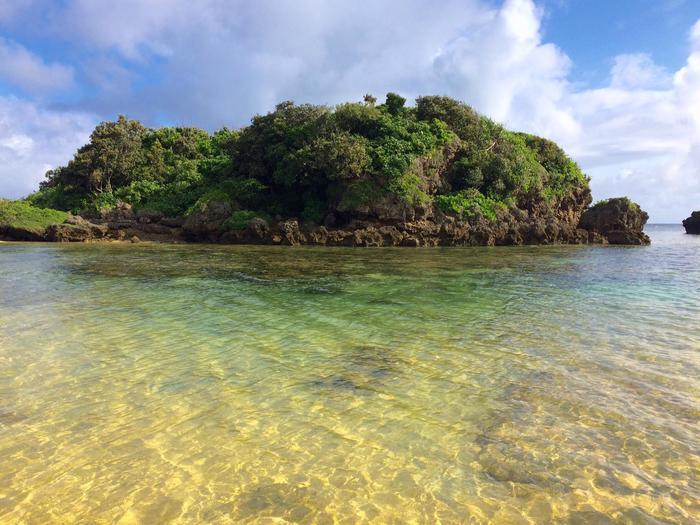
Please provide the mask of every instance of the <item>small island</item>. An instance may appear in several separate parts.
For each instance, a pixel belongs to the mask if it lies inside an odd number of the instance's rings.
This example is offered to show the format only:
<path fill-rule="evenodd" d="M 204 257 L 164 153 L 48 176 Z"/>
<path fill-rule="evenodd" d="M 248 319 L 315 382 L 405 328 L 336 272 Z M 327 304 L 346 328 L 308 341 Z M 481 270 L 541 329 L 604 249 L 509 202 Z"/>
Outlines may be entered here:
<path fill-rule="evenodd" d="M 0 239 L 35 241 L 88 241 L 111 240 L 347 246 L 445 246 L 602 243 L 640 245 L 650 243 L 643 231 L 648 215 L 627 198 L 605 200 L 591 207 L 589 180 L 574 161 L 552 141 L 529 134 L 510 131 L 457 100 L 441 96 L 420 96 L 410 108 L 403 97 L 391 92 L 380 105 L 374 96 L 332 107 L 282 102 L 269 114 L 254 116 L 249 126 L 234 130 L 224 128 L 212 134 L 190 127 L 148 129 L 139 122 L 120 116 L 117 121 L 100 123 L 68 164 L 48 172 L 38 191 L 21 201 L 0 201 Z"/>
<path fill-rule="evenodd" d="M 700 235 L 700 211 L 695 211 L 691 213 L 691 216 L 686 219 L 682 222 L 687 234 Z"/>

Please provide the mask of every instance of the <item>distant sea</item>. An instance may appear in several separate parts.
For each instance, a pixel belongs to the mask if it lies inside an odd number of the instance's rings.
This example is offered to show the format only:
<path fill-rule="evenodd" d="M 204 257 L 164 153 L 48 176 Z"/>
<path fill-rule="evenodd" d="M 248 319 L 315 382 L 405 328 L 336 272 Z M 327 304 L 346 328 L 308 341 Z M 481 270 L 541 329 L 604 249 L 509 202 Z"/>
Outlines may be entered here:
<path fill-rule="evenodd" d="M 700 511 L 700 237 L 686 236 L 680 226 L 650 225 L 650 247 L 586 246 L 396 249 L 126 244 L 0 244 L 0 523 L 357 523 L 698 523 Z"/>

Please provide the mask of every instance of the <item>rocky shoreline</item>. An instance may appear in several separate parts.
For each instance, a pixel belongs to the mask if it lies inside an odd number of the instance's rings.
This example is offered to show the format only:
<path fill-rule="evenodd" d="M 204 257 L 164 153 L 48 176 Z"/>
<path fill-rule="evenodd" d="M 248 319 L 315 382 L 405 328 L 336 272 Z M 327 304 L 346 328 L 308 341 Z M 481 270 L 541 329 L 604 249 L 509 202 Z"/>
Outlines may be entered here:
<path fill-rule="evenodd" d="M 296 218 L 269 220 L 253 216 L 242 229 L 225 229 L 225 222 L 233 210 L 225 203 L 213 203 L 189 217 L 167 217 L 155 212 L 135 211 L 128 205 L 123 204 L 91 217 L 71 216 L 63 223 L 50 225 L 42 232 L 0 226 L 0 239 L 21 241 L 78 242 L 116 241 L 199 242 L 234 244 L 350 246 L 363 247 L 400 246 L 411 247 L 579 244 L 646 245 L 651 241 L 642 231 L 648 216 L 627 199 L 612 199 L 586 210 L 577 222 L 568 217 L 534 217 L 520 210 L 498 212 L 497 220 L 487 220 L 482 217 L 467 221 L 445 214 L 434 208 L 404 209 L 392 216 L 339 219 L 333 216 L 327 216 L 324 225 L 304 224 Z"/>

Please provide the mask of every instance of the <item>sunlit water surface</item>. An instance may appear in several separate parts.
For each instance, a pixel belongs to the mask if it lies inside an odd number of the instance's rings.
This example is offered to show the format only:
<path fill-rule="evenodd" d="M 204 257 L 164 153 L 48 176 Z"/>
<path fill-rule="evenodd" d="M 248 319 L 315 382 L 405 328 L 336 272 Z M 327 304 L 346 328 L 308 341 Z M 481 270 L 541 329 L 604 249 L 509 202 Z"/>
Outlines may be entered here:
<path fill-rule="evenodd" d="M 654 244 L 649 248 L 565 247 L 439 249 L 347 249 L 174 245 L 82 245 L 0 244 L 0 523 L 407 523 L 696 523 L 700 515 L 700 238 L 683 235 L 679 227 L 649 227 Z"/>

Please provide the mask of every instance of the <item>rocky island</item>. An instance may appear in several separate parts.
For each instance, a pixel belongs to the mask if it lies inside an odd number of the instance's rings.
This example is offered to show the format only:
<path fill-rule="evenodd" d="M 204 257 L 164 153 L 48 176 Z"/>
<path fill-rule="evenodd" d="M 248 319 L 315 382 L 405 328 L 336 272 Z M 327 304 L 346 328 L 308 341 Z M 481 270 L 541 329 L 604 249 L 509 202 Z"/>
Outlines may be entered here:
<path fill-rule="evenodd" d="M 686 219 L 682 222 L 687 234 L 700 235 L 700 211 L 695 211 L 691 213 L 691 216 Z"/>
<path fill-rule="evenodd" d="M 249 126 L 235 130 L 225 128 L 212 134 L 196 128 L 148 128 L 124 117 L 100 124 L 67 165 L 48 172 L 38 191 L 22 201 L 0 201 L 0 239 L 46 241 L 137 240 L 340 246 L 443 246 L 600 243 L 641 245 L 650 243 L 643 231 L 648 215 L 627 198 L 610 199 L 591 206 L 589 180 L 557 144 L 537 136 L 510 131 L 452 98 L 437 96 L 419 97 L 414 107 L 406 107 L 404 98 L 389 92 L 383 105 L 368 94 L 363 101 L 330 107 L 283 102 L 270 114 L 255 116 Z"/>

